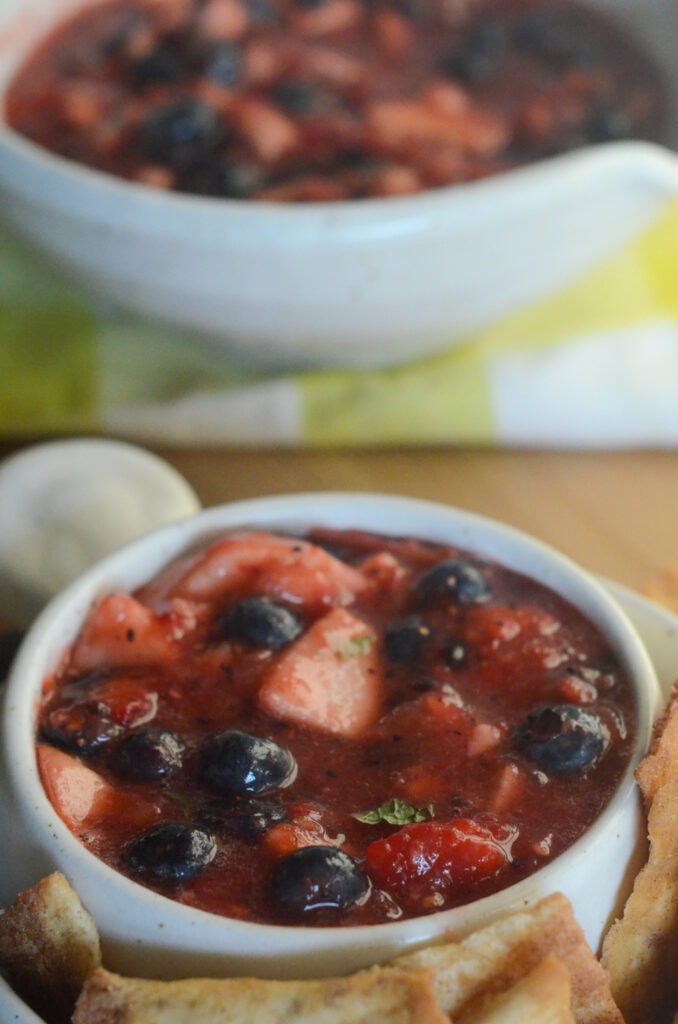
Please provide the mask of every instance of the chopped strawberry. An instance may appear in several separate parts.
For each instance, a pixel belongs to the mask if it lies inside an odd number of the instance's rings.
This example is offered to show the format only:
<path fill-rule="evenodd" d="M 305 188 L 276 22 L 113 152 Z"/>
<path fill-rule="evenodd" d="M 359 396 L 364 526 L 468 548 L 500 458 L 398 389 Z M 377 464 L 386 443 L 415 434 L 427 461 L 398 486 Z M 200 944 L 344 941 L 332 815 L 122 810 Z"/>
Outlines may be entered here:
<path fill-rule="evenodd" d="M 380 552 L 363 560 L 359 569 L 368 582 L 366 592 L 371 596 L 383 595 L 391 604 L 397 605 L 402 603 L 407 597 L 409 585 L 413 575 L 389 552 Z"/>
<path fill-rule="evenodd" d="M 172 624 L 167 620 L 159 617 L 152 611 L 130 596 L 122 594 L 112 594 L 101 601 L 87 620 L 73 647 L 71 663 L 75 669 L 86 672 L 105 667 L 134 667 L 157 664 L 175 659 L 178 649 L 172 633 Z"/>
<path fill-rule="evenodd" d="M 89 686 L 87 693 L 87 704 L 96 703 L 105 707 L 112 721 L 128 728 L 134 728 L 149 722 L 155 717 L 158 705 L 158 694 L 143 681 L 120 674 Z"/>
<path fill-rule="evenodd" d="M 497 875 L 511 860 L 510 848 L 515 832 L 507 826 L 482 824 L 471 819 L 460 819 L 448 822 L 424 822 L 406 826 L 388 838 L 378 840 L 369 845 L 366 852 L 366 869 L 375 884 L 408 903 L 422 903 L 434 892 L 452 896 L 457 891 L 467 891 L 468 886 Z"/>
<path fill-rule="evenodd" d="M 285 599 L 317 613 L 335 604 L 350 604 L 356 595 L 364 589 L 366 581 L 360 572 L 331 555 L 322 548 L 306 541 L 276 536 L 262 532 L 230 536 L 213 544 L 175 585 L 172 595 L 198 601 L 213 601 L 236 591 L 254 593 Z"/>
<path fill-rule="evenodd" d="M 271 667 L 259 692 L 259 703 L 264 711 L 276 718 L 319 730 L 349 737 L 357 737 L 377 718 L 381 701 L 381 678 L 374 631 L 360 619 L 345 609 L 337 608 L 313 624 L 303 636 L 289 647 Z"/>
<path fill-rule="evenodd" d="M 292 813 L 289 819 L 273 826 L 266 834 L 264 841 L 271 852 L 277 857 L 284 857 L 298 849 L 309 846 L 328 846 L 339 845 L 344 837 L 340 836 L 333 838 L 328 834 L 321 820 L 322 810 L 313 804 L 307 804 L 291 809 Z"/>
<path fill-rule="evenodd" d="M 485 660 L 492 660 L 498 671 L 512 672 L 514 666 L 524 680 L 525 671 L 535 670 L 554 669 L 573 656 L 568 637 L 562 631 L 560 622 L 544 610 L 525 606 L 515 608 L 506 606 L 477 605 L 469 609 L 466 627 L 466 641 Z"/>

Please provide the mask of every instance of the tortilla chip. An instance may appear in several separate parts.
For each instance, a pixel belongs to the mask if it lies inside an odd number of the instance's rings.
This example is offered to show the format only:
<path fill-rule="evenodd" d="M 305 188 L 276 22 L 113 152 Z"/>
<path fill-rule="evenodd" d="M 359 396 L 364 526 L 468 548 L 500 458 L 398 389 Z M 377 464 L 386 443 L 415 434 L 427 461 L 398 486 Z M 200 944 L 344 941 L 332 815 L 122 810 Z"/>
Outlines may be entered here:
<path fill-rule="evenodd" d="M 603 943 L 602 962 L 609 973 L 612 990 L 628 1024 L 661 1024 L 672 1021 L 678 1002 L 678 775 L 675 771 L 659 788 L 655 788 L 657 779 L 665 776 L 666 770 L 659 752 L 650 756 L 656 757 L 657 770 L 647 769 L 645 775 L 651 802 L 648 817 L 650 848 L 648 861 L 636 878 L 633 890 L 627 901 L 622 918 L 611 927 Z M 659 750 L 666 745 L 660 740 Z"/>
<path fill-rule="evenodd" d="M 469 1012 L 489 994 L 504 992 L 551 954 L 557 956 L 568 970 L 572 982 L 571 999 L 572 1013 L 576 1024 L 623 1024 L 623 1019 L 612 997 L 607 976 L 586 942 L 583 932 L 575 920 L 570 903 L 564 895 L 557 893 L 544 899 L 529 909 L 512 914 L 472 933 L 461 942 L 427 948 L 397 959 L 393 965 L 403 968 L 432 968 L 435 972 L 437 998 L 442 1008 L 455 1019 Z"/>
<path fill-rule="evenodd" d="M 94 922 L 63 875 L 57 872 L 43 879 L 34 886 L 19 894 L 14 904 L 0 916 L 0 965 L 19 995 L 50 1024 L 59 1024 L 70 1020 L 74 1005 L 85 979 L 101 965 L 99 938 Z"/>
<path fill-rule="evenodd" d="M 291 1024 L 413 1024 L 451 1024 L 435 998 L 432 971 L 368 970 L 347 977 L 312 981 L 263 981 L 255 979 L 193 979 L 165 982 L 124 978 L 100 969 L 86 983 L 76 1006 L 72 1024 Z"/>
<path fill-rule="evenodd" d="M 673 687 L 671 695 L 665 711 L 655 725 L 653 741 L 648 754 L 639 765 L 635 774 L 644 799 L 646 810 L 650 808 L 658 790 L 678 771 L 678 682 Z"/>
<path fill-rule="evenodd" d="M 495 997 L 477 1010 L 455 1019 L 455 1024 L 575 1024 L 570 1007 L 571 986 L 569 973 L 560 960 L 550 955 L 519 982 L 503 994 Z"/>

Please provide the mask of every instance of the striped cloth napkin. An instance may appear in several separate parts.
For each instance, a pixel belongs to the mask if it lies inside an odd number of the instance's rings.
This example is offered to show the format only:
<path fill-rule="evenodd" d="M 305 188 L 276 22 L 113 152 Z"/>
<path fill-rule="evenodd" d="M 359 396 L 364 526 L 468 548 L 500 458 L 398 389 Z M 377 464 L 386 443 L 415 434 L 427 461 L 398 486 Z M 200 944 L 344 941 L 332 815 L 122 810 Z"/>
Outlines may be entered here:
<path fill-rule="evenodd" d="M 0 437 L 100 431 L 150 443 L 177 445 L 360 446 L 455 444 L 598 448 L 678 445 L 678 201 L 672 201 L 652 225 L 622 249 L 568 287 L 502 319 L 438 355 L 393 368 L 378 370 L 317 370 L 284 375 L 245 370 L 223 350 L 188 335 L 161 328 L 101 306 L 8 234 L 0 233 Z"/>

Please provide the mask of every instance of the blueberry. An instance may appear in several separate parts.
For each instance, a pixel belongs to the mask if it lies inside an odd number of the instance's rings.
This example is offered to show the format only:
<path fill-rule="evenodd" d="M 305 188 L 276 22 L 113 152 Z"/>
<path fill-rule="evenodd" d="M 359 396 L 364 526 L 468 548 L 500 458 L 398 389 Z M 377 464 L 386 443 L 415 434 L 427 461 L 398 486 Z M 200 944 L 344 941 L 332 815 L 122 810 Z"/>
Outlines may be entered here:
<path fill-rule="evenodd" d="M 289 113 L 300 115 L 312 114 L 321 111 L 326 104 L 326 98 L 315 86 L 297 79 L 290 79 L 279 84 L 273 94 L 274 100 Z"/>
<path fill-rule="evenodd" d="M 576 705 L 559 705 L 545 708 L 529 716 L 517 726 L 513 736 L 513 747 L 536 763 L 538 767 L 546 772 L 562 774 L 584 770 L 592 765 L 602 756 L 609 741 L 609 732 L 598 717 Z"/>
<path fill-rule="evenodd" d="M 255 24 L 260 26 L 265 25 L 271 25 L 279 22 L 279 16 L 275 5 L 268 0 L 245 0 L 245 7 L 250 20 Z"/>
<path fill-rule="evenodd" d="M 155 727 L 149 727 L 127 737 L 120 746 L 117 756 L 117 767 L 122 775 L 135 781 L 148 782 L 170 777 L 181 767 L 185 750 L 185 744 L 175 733 Z"/>
<path fill-rule="evenodd" d="M 614 107 L 602 107 L 595 110 L 591 115 L 586 126 L 586 137 L 589 142 L 601 142 L 622 140 L 632 137 L 635 127 L 632 120 L 625 111 Z"/>
<path fill-rule="evenodd" d="M 368 882 L 354 860 L 342 850 L 332 846 L 310 846 L 301 848 L 277 862 L 272 875 L 272 891 L 274 899 L 283 909 L 296 915 L 323 908 L 345 909 L 356 902 L 367 892 Z"/>
<path fill-rule="evenodd" d="M 143 57 L 137 59 L 130 64 L 128 73 L 134 85 L 138 88 L 143 88 L 151 85 L 175 83 L 185 74 L 185 66 L 178 52 L 169 44 L 161 42 L 153 51 Z"/>
<path fill-rule="evenodd" d="M 220 86 L 231 87 L 237 85 L 241 78 L 243 66 L 243 60 L 241 50 L 235 43 L 228 41 L 222 41 L 210 49 L 204 72 L 206 78 Z"/>
<path fill-rule="evenodd" d="M 212 155 L 221 140 L 222 131 L 218 114 L 212 107 L 194 98 L 186 97 L 168 105 L 154 109 L 140 126 L 140 143 L 145 156 L 152 161 L 168 165 L 178 171 L 200 162 Z"/>
<path fill-rule="evenodd" d="M 247 793 L 260 794 L 289 785 L 296 778 L 297 764 L 292 754 L 273 740 L 237 730 L 225 730 L 205 740 L 201 746 L 199 767 L 202 777 L 217 787 L 231 793 Z"/>
<path fill-rule="evenodd" d="M 537 9 L 528 12 L 516 22 L 514 32 L 514 41 L 519 48 L 535 54 L 553 66 L 555 71 L 572 66 L 586 66 L 600 61 L 602 57 L 599 44 L 593 39 L 588 29 L 566 14 L 558 14 L 552 11 Z"/>
<path fill-rule="evenodd" d="M 46 715 L 42 723 L 41 734 L 43 739 L 52 745 L 85 759 L 89 759 L 98 755 L 106 745 L 121 735 L 122 727 L 111 720 L 107 715 L 101 714 L 97 706 L 80 703 L 75 703 L 54 709 Z"/>
<path fill-rule="evenodd" d="M 487 579 L 481 570 L 469 563 L 451 557 L 441 562 L 426 572 L 418 581 L 417 590 L 423 596 L 441 594 L 452 596 L 459 604 L 485 603 L 491 597 L 491 591 Z"/>
<path fill-rule="evenodd" d="M 212 159 L 203 164 L 190 168 L 181 180 L 181 189 L 200 195 L 208 195 L 239 199 L 246 199 L 267 183 L 267 177 L 262 168 L 255 164 L 244 162 L 224 162 Z"/>
<path fill-rule="evenodd" d="M 101 42 L 101 52 L 104 57 L 116 57 L 124 51 L 134 34 L 143 23 L 144 19 L 139 11 L 125 16 L 121 23 Z"/>
<path fill-rule="evenodd" d="M 500 73 L 507 40 L 507 33 L 504 25 L 498 21 L 488 20 L 476 24 L 467 35 L 460 46 L 447 55 L 444 61 L 443 70 L 468 85 L 480 85 L 493 79 Z"/>
<path fill-rule="evenodd" d="M 202 807 L 199 815 L 201 823 L 221 834 L 231 835 L 246 841 L 254 841 L 264 835 L 269 829 L 287 818 L 287 812 L 281 804 L 275 801 L 253 797 L 228 801 L 214 801 Z"/>
<path fill-rule="evenodd" d="M 423 650 L 426 641 L 430 638 L 431 630 L 418 616 L 412 616 L 395 622 L 387 627 L 384 638 L 384 644 L 387 656 L 393 661 L 406 664 L 412 664 L 418 660 Z"/>
<path fill-rule="evenodd" d="M 125 851 L 126 864 L 133 873 L 161 882 L 176 883 L 193 878 L 213 860 L 217 851 L 216 841 L 212 835 L 196 826 L 181 822 L 165 822 L 149 829 L 132 841 Z"/>
<path fill-rule="evenodd" d="M 287 645 L 303 631 L 303 625 L 296 615 L 284 606 L 264 597 L 251 597 L 243 600 L 233 607 L 228 618 L 228 632 L 236 639 L 255 646 L 277 649 Z"/>

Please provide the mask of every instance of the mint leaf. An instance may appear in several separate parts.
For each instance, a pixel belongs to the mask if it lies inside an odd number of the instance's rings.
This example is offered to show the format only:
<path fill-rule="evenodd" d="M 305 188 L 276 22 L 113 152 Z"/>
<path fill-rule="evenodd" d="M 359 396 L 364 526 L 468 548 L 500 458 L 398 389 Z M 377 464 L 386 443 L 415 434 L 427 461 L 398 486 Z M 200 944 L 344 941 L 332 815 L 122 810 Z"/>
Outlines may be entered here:
<path fill-rule="evenodd" d="M 190 800 L 185 796 L 177 792 L 166 789 L 163 791 L 164 795 L 177 803 L 181 806 L 184 817 L 188 817 L 190 809 Z"/>
<path fill-rule="evenodd" d="M 434 817 L 434 804 L 429 804 L 425 807 L 419 808 L 412 806 L 397 798 L 394 798 L 371 810 L 351 815 L 359 821 L 368 824 L 377 824 L 383 821 L 391 824 L 402 825 L 428 821 Z"/>
<path fill-rule="evenodd" d="M 367 654 L 372 646 L 373 638 L 368 634 L 363 634 L 357 635 L 342 643 L 337 643 L 338 638 L 334 632 L 330 632 L 327 637 L 331 647 L 344 660 L 348 660 L 355 657 Z"/>

